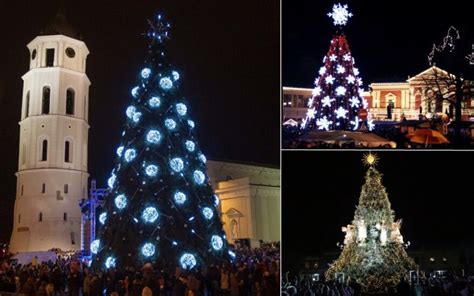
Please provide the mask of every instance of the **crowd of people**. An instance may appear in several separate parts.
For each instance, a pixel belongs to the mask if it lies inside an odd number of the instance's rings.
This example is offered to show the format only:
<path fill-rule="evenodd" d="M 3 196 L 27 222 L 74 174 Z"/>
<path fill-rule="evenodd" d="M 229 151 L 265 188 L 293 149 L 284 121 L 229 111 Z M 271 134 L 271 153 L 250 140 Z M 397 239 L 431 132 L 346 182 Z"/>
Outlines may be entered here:
<path fill-rule="evenodd" d="M 139 268 L 111 269 L 94 271 L 88 268 L 86 263 L 82 263 L 77 256 L 72 256 L 66 259 L 58 259 L 54 262 L 38 262 L 34 257 L 31 263 L 25 264 L 14 264 L 4 261 L 0 269 L 0 292 L 20 294 L 31 296 L 59 296 L 63 295 L 76 296 L 92 296 L 107 295 L 120 296 L 124 295 L 131 296 L 180 296 L 221 295 L 236 296 L 257 295 L 262 296 L 279 295 L 280 283 L 280 248 L 279 243 L 264 243 L 258 248 L 250 248 L 246 246 L 236 246 L 235 251 L 237 255 L 235 262 L 222 265 L 211 265 L 204 269 L 186 272 L 177 267 L 175 271 L 162 270 L 148 263 Z"/>
<path fill-rule="evenodd" d="M 470 296 L 474 295 L 474 276 L 461 276 L 453 273 L 442 277 L 425 277 L 411 283 L 409 283 L 403 279 L 397 286 L 389 288 L 384 295 L 419 296 Z M 327 282 L 316 280 L 310 277 L 300 276 L 289 280 L 287 276 L 282 282 L 282 295 L 292 296 L 292 295 L 315 296 L 352 296 L 363 295 L 361 287 L 354 282 L 346 283 Z"/>

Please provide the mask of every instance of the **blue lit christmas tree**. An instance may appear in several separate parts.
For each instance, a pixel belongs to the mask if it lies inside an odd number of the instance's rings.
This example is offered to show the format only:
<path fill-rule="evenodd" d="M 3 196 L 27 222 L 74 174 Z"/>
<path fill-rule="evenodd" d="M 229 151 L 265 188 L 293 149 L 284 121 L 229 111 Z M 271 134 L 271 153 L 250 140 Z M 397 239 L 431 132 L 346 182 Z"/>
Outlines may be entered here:
<path fill-rule="evenodd" d="M 236 255 L 228 248 L 218 211 L 219 199 L 214 193 L 206 173 L 206 158 L 199 148 L 195 133 L 195 124 L 190 117 L 190 109 L 180 92 L 180 75 L 167 59 L 164 44 L 169 38 L 170 24 L 160 15 L 150 22 L 146 35 L 148 42 L 148 53 L 143 67 L 139 72 L 136 84 L 131 91 L 132 102 L 125 112 L 126 121 L 122 135 L 121 144 L 117 149 L 117 163 L 108 181 L 110 190 L 102 213 L 98 213 L 99 232 L 96 240 L 91 243 L 91 251 L 94 255 L 92 264 L 97 268 L 136 267 L 148 262 L 155 263 L 161 268 L 172 268 L 179 266 L 187 271 L 213 263 L 228 262 Z"/>
<path fill-rule="evenodd" d="M 368 103 L 363 96 L 362 91 L 362 79 L 358 77 L 359 73 L 358 69 L 354 67 L 355 61 L 351 54 L 345 34 L 339 32 L 352 15 L 347 9 L 347 5 L 336 4 L 328 15 L 333 21 L 338 30 L 331 41 L 329 50 L 327 54 L 323 59 L 323 65 L 319 70 L 319 76 L 315 80 L 315 85 L 312 96 L 308 102 L 308 108 L 306 116 L 303 120 L 302 127 L 311 130 L 352 130 L 356 131 L 360 129 L 362 125 L 366 125 L 370 131 L 373 127 L 372 121 L 366 117 L 361 117 L 359 113 L 367 114 Z"/>

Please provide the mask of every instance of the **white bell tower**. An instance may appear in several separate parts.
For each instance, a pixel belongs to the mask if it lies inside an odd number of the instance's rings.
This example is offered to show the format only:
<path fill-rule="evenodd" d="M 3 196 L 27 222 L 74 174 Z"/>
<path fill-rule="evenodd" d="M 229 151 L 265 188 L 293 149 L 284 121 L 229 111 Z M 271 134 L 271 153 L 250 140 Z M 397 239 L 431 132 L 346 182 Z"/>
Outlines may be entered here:
<path fill-rule="evenodd" d="M 19 158 L 15 207 L 14 212 L 14 225 L 11 238 L 10 249 L 12 253 L 20 252 L 45 251 L 55 247 L 64 250 L 78 250 L 81 246 L 81 212 L 79 203 L 82 198 L 87 198 L 88 170 L 87 166 L 88 134 L 88 93 L 90 82 L 86 74 L 86 59 L 89 52 L 85 43 L 77 39 L 77 35 L 68 23 L 62 13 L 58 13 L 54 21 L 37 37 L 27 45 L 30 53 L 30 69 L 22 78 L 24 82 L 20 126 Z"/>

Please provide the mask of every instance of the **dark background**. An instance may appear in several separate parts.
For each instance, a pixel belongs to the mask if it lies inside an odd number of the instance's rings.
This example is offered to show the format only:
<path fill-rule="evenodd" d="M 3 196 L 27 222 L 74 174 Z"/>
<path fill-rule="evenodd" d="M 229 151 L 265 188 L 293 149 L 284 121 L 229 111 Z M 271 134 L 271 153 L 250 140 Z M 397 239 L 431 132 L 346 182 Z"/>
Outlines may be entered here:
<path fill-rule="evenodd" d="M 191 103 L 191 115 L 197 124 L 201 148 L 210 159 L 279 165 L 279 51 L 279 2 L 274 0 L 245 1 L 189 0 L 135 1 L 87 0 L 77 1 L 65 0 L 66 14 L 69 21 L 82 36 L 91 53 L 87 61 L 87 73 L 92 83 L 90 90 L 90 104 L 89 171 L 92 179 L 97 179 L 100 186 L 104 186 L 106 179 L 112 168 L 123 122 L 125 118 L 125 109 L 130 99 L 130 91 L 145 56 L 145 40 L 141 35 L 147 28 L 146 19 L 154 16 L 157 10 L 163 12 L 172 24 L 171 39 L 168 45 L 168 55 L 181 75 L 183 91 Z M 8 241 L 10 236 L 16 181 L 14 174 L 17 169 L 19 128 L 22 87 L 21 76 L 28 71 L 29 55 L 26 45 L 53 19 L 58 9 L 58 0 L 18 0 L 14 1 L 0 1 L 0 111 L 0 196 L 0 241 Z"/>
<path fill-rule="evenodd" d="M 472 26 L 472 11 L 465 0 L 456 0 L 437 2 L 421 0 L 413 1 L 404 0 L 394 1 L 363 1 L 347 0 L 340 2 L 349 4 L 349 9 L 353 14 L 344 30 L 347 36 L 351 51 L 364 83 L 364 87 L 373 82 L 404 82 L 409 75 L 414 76 L 429 67 L 427 57 L 434 43 L 439 44 L 452 24 L 460 30 L 462 41 L 459 47 L 469 51 L 474 40 Z M 329 48 L 330 41 L 335 30 L 332 20 L 325 15 L 332 10 L 332 5 L 338 2 L 331 0 L 282 0 L 282 86 L 301 87 L 313 87 L 313 82 Z M 437 63 L 441 68 L 447 64 Z"/>
<path fill-rule="evenodd" d="M 383 175 L 382 182 L 386 189 L 396 219 L 403 219 L 401 231 L 405 242 L 410 241 L 411 245 L 408 250 L 443 246 L 451 249 L 474 242 L 474 224 L 473 215 L 474 201 L 472 197 L 472 175 L 468 169 L 474 165 L 474 152 L 424 152 L 376 152 L 380 158 L 377 168 Z M 304 256 L 312 256 L 339 250 L 336 246 L 337 241 L 342 243 L 344 238 L 341 227 L 351 223 L 360 194 L 367 168 L 361 162 L 364 152 L 294 152 L 286 151 L 282 160 L 282 178 L 284 182 L 282 188 L 282 248 L 283 270 L 293 269 Z"/>

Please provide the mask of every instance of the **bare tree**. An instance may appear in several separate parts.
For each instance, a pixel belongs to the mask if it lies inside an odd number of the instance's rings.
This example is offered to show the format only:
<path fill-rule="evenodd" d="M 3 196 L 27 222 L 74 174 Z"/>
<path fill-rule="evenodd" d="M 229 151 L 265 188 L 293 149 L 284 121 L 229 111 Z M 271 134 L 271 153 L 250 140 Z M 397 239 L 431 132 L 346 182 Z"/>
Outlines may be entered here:
<path fill-rule="evenodd" d="M 425 97 L 430 107 L 434 101 L 434 110 L 429 110 L 432 112 L 443 112 L 442 108 L 443 102 L 447 102 L 449 107 L 448 113 L 452 116 L 454 110 L 454 146 L 460 145 L 461 135 L 461 126 L 463 106 L 465 102 L 471 98 L 472 90 L 474 86 L 472 82 L 472 77 L 468 77 L 470 73 L 470 63 L 473 57 L 466 54 L 466 47 L 467 40 L 462 40 L 460 33 L 455 27 L 451 26 L 443 40 L 442 44 L 434 44 L 431 51 L 428 56 L 429 63 L 432 67 L 421 78 L 426 91 Z M 443 63 L 443 67 L 446 71 L 442 70 L 436 66 L 436 61 Z"/>

